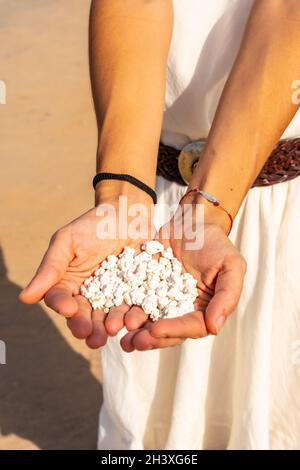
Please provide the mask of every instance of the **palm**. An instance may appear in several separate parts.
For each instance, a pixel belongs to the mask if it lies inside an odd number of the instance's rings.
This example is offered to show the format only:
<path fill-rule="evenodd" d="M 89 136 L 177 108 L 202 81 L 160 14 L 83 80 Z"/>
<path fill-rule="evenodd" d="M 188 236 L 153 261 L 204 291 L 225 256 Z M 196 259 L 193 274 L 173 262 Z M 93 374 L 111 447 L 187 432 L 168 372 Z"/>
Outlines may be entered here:
<path fill-rule="evenodd" d="M 47 305 L 54 310 L 68 318 L 68 324 L 74 335 L 79 338 L 85 338 L 88 345 L 94 349 L 106 343 L 107 335 L 116 335 L 125 325 L 129 332 L 121 339 L 121 345 L 126 352 L 136 349 L 144 350 L 151 348 L 173 346 L 179 344 L 187 337 L 195 338 L 207 335 L 208 332 L 214 333 L 219 330 L 215 325 L 216 316 L 223 312 L 227 315 L 234 309 L 240 295 L 245 269 L 245 262 L 220 228 L 213 226 L 205 227 L 205 242 L 202 249 L 186 249 L 186 239 L 172 237 L 172 230 L 165 236 L 161 230 L 158 235 L 164 246 L 171 246 L 175 255 L 182 263 L 185 270 L 193 275 L 198 280 L 199 296 L 195 304 L 195 311 L 177 318 L 160 320 L 154 323 L 148 320 L 148 315 L 138 306 L 129 307 L 124 304 L 119 307 L 112 307 L 108 315 L 102 310 L 93 310 L 87 299 L 80 295 L 80 286 L 109 254 L 119 254 L 126 244 L 138 249 L 145 239 L 119 239 L 115 236 L 100 239 L 97 230 L 99 219 L 94 208 L 59 231 L 52 239 L 38 271 L 29 285 L 19 296 L 25 303 L 34 303 L 44 298 Z M 149 223 L 149 235 L 152 228 Z"/>
<path fill-rule="evenodd" d="M 184 269 L 195 277 L 198 281 L 199 295 L 195 303 L 195 311 L 173 319 L 163 319 L 152 324 L 140 325 L 138 329 L 127 334 L 121 341 L 123 349 L 128 352 L 137 349 L 141 350 L 179 345 L 186 338 L 197 338 L 205 336 L 209 333 L 217 334 L 221 327 L 220 318 L 225 319 L 234 309 L 239 299 L 245 272 L 245 262 L 236 249 L 218 226 L 204 226 L 204 243 L 201 249 L 187 249 L 185 237 L 177 238 L 173 237 L 172 223 L 167 231 L 162 229 L 159 234 L 161 241 L 166 245 L 171 246 L 176 257 L 182 262 Z"/>
<path fill-rule="evenodd" d="M 21 300 L 28 303 L 32 303 L 44 298 L 45 302 L 49 307 L 68 318 L 68 324 L 75 337 L 87 339 L 87 344 L 91 347 L 98 347 L 106 343 L 107 333 L 114 335 L 124 326 L 124 318 L 126 314 L 130 325 L 130 318 L 135 318 L 135 310 L 123 305 L 116 309 L 112 308 L 108 316 L 101 310 L 92 311 L 91 306 L 87 299 L 80 295 L 80 287 L 86 278 L 92 274 L 103 260 L 110 254 L 119 254 L 125 245 L 139 248 L 144 239 L 131 240 L 127 239 L 120 240 L 115 236 L 99 237 L 99 217 L 94 209 L 93 209 L 60 230 L 52 237 L 49 247 L 37 272 L 31 283 L 21 294 Z M 105 320 L 107 331 L 104 326 Z"/>

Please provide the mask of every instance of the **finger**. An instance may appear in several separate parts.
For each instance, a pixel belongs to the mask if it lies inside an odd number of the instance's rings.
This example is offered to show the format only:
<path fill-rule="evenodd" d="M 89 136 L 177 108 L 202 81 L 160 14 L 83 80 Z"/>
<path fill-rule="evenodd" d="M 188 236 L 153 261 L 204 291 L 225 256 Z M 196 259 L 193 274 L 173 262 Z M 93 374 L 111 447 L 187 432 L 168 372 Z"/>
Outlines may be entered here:
<path fill-rule="evenodd" d="M 69 263 L 73 257 L 71 247 L 71 242 L 69 236 L 64 235 L 64 232 L 59 232 L 53 236 L 50 242 L 49 247 L 45 254 L 41 263 L 34 277 L 27 287 L 21 292 L 19 297 L 22 302 L 31 304 L 40 301 L 51 287 L 58 283 L 63 276 Z"/>
<path fill-rule="evenodd" d="M 107 333 L 104 324 L 105 318 L 107 314 L 102 310 L 92 310 L 92 317 L 93 329 L 91 335 L 87 337 L 86 342 L 87 346 L 92 349 L 96 349 L 101 347 L 105 345 L 107 341 Z"/>
<path fill-rule="evenodd" d="M 203 290 L 199 288 L 198 291 L 199 295 L 197 296 L 204 301 L 210 302 L 209 301 L 211 300 L 213 294 L 213 290 L 212 292 L 208 292 Z"/>
<path fill-rule="evenodd" d="M 203 297 L 201 293 L 201 291 L 199 295 L 196 299 L 194 303 L 194 310 L 204 312 L 206 309 L 208 304 L 212 297 L 210 295 L 206 297 L 206 296 Z"/>
<path fill-rule="evenodd" d="M 73 290 L 72 292 L 71 284 L 60 282 L 50 289 L 46 294 L 44 298 L 46 305 L 58 313 L 66 317 L 67 318 L 71 317 L 77 313 L 79 307 L 78 303 L 73 296 Z"/>
<path fill-rule="evenodd" d="M 162 319 L 157 321 L 153 323 L 149 326 L 149 331 L 153 337 L 158 338 L 195 338 L 193 339 L 204 337 L 208 335 L 203 314 L 200 310 L 174 318 L 166 319 Z"/>
<path fill-rule="evenodd" d="M 67 320 L 67 324 L 73 335 L 74 336 L 79 339 L 84 339 L 91 335 L 93 330 L 92 315 L 92 309 L 90 304 L 88 300 L 80 295 L 78 295 L 73 298 L 77 301 L 78 307 L 78 312 L 72 317 Z"/>
<path fill-rule="evenodd" d="M 205 320 L 208 331 L 213 334 L 218 334 L 228 316 L 233 312 L 236 307 L 240 297 L 242 289 L 244 276 L 246 271 L 244 260 L 240 257 L 235 257 L 227 262 L 217 276 L 215 288 L 215 293 L 208 305 L 205 314 Z"/>
<path fill-rule="evenodd" d="M 105 320 L 105 328 L 109 336 L 115 336 L 124 326 L 124 317 L 130 307 L 126 304 L 124 303 L 118 307 L 114 307 L 110 308 L 109 312 Z"/>
<path fill-rule="evenodd" d="M 123 349 L 127 352 L 131 352 L 133 350 L 144 351 L 163 348 L 171 347 L 179 345 L 184 341 L 182 338 L 156 338 L 151 335 L 148 329 L 143 328 L 129 333 L 121 340 L 121 345 Z"/>
<path fill-rule="evenodd" d="M 120 345 L 123 350 L 128 353 L 134 351 L 134 349 L 135 349 L 133 345 L 132 340 L 134 336 L 140 330 L 133 330 L 123 336 L 120 341 Z"/>
<path fill-rule="evenodd" d="M 128 331 L 135 330 L 142 327 L 149 317 L 149 315 L 144 312 L 143 309 L 137 306 L 134 306 L 130 308 L 130 310 L 126 313 L 125 318 L 125 325 Z"/>
<path fill-rule="evenodd" d="M 203 295 L 206 294 L 209 296 L 212 296 L 214 292 L 214 279 L 218 273 L 213 270 L 212 270 L 208 272 L 200 275 L 200 279 L 197 275 L 199 273 L 196 273 L 197 282 L 197 286 L 200 290 Z"/>

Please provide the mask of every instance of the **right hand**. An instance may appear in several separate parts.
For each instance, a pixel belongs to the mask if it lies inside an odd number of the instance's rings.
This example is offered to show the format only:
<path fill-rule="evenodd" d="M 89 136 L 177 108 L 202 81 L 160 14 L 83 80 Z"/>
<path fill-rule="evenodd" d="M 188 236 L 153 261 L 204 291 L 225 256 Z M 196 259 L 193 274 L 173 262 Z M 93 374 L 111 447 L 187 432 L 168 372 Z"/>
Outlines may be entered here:
<path fill-rule="evenodd" d="M 80 286 L 97 268 L 101 262 L 110 254 L 119 254 L 125 246 L 139 247 L 147 239 L 119 239 L 115 237 L 100 239 L 97 235 L 97 226 L 100 220 L 96 207 L 59 230 L 52 236 L 49 246 L 37 271 L 31 282 L 20 294 L 20 300 L 30 304 L 35 303 L 43 299 L 48 306 L 68 319 L 68 325 L 75 337 L 85 339 L 88 346 L 92 348 L 102 347 L 106 343 L 107 335 L 115 335 L 124 325 L 125 316 L 127 316 L 126 321 L 130 327 L 131 321 L 136 322 L 136 315 L 146 317 L 141 310 L 134 307 L 130 308 L 124 304 L 119 307 L 111 308 L 107 316 L 103 310 L 93 310 L 88 300 L 80 294 Z M 146 204 L 150 212 L 150 203 L 147 195 L 145 201 L 137 195 L 128 199 L 128 205 L 130 202 Z M 104 201 L 113 205 L 118 218 L 118 197 L 114 197 Z M 150 239 L 152 226 L 149 218 L 148 225 Z"/>

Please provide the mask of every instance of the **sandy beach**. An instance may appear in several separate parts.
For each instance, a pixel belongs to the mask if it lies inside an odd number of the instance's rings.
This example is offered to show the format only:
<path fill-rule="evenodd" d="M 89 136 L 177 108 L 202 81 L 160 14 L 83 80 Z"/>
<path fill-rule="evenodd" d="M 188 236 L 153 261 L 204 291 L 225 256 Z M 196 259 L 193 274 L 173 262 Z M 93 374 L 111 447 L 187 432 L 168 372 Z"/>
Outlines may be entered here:
<path fill-rule="evenodd" d="M 21 304 L 17 297 L 21 289 L 31 277 L 47 247 L 49 238 L 55 230 L 92 206 L 93 196 L 91 181 L 94 171 L 96 132 L 88 73 L 87 39 L 89 0 L 0 0 L 0 78 L 6 85 L 6 105 L 0 105 L 1 202 L 0 207 L 0 340 L 5 341 L 7 350 L 7 365 L 0 365 L 0 449 L 92 449 L 96 447 L 97 422 L 101 398 L 101 380 L 99 351 L 90 351 L 84 343 L 72 337 L 63 319 L 42 304 L 31 306 Z"/>

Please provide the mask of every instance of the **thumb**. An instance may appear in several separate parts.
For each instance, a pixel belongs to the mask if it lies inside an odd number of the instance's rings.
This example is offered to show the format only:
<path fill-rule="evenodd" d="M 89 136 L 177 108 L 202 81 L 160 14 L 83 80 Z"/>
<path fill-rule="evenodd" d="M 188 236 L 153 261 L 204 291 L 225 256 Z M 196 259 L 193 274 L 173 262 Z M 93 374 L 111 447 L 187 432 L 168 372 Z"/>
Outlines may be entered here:
<path fill-rule="evenodd" d="M 22 302 L 30 304 L 35 303 L 41 300 L 49 289 L 57 283 L 63 276 L 67 268 L 73 257 L 71 238 L 66 231 L 58 231 L 51 239 L 49 246 L 35 275 L 26 288 L 20 293 L 19 297 Z"/>
<path fill-rule="evenodd" d="M 241 294 L 246 268 L 244 259 L 240 256 L 235 256 L 226 261 L 217 276 L 214 294 L 205 311 L 205 321 L 207 329 L 209 333 L 217 335 L 220 331 L 226 319 L 235 309 L 238 303 Z"/>

